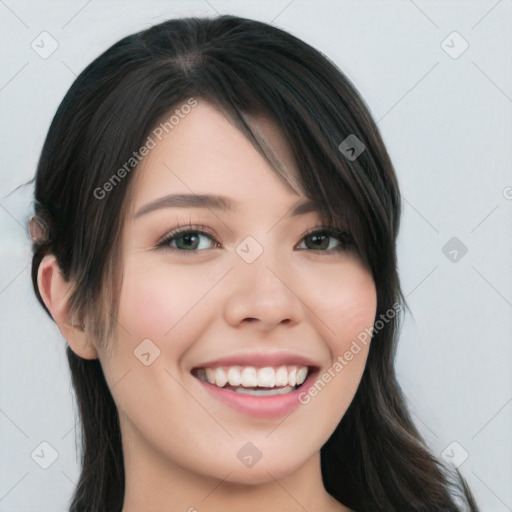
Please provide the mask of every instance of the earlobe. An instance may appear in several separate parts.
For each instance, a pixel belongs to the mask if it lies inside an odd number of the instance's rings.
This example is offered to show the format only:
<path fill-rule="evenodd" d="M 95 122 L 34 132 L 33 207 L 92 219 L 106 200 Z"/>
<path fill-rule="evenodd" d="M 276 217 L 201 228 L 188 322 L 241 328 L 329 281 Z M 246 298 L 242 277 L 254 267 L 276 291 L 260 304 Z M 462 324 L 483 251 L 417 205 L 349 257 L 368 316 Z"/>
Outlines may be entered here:
<path fill-rule="evenodd" d="M 62 334 L 67 341 L 73 351 L 79 356 L 85 359 L 96 359 L 98 355 L 92 341 L 88 339 L 84 325 L 73 321 L 71 317 L 69 305 L 69 296 L 71 288 L 71 283 L 65 280 L 54 255 L 46 255 L 42 260 L 39 266 L 37 280 L 39 291 L 44 302 L 58 326 Z"/>

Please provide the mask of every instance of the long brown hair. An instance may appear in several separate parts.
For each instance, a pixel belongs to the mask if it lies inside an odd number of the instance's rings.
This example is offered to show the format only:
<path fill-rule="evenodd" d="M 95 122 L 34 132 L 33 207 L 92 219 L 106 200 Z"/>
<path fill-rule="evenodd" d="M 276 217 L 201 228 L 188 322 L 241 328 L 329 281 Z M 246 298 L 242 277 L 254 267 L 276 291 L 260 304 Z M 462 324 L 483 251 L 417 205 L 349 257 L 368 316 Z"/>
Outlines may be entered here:
<path fill-rule="evenodd" d="M 75 285 L 70 300 L 72 313 L 92 327 L 88 332 L 99 343 L 112 344 L 114 337 L 117 298 L 122 274 L 118 267 L 120 228 L 136 165 L 106 189 L 105 185 L 143 143 L 162 117 L 191 98 L 208 101 L 227 114 L 284 179 L 288 180 L 248 121 L 248 115 L 265 114 L 276 122 L 289 144 L 296 160 L 302 191 L 317 203 L 323 214 L 334 222 L 349 227 L 359 253 L 373 275 L 377 291 L 377 319 L 398 304 L 404 304 L 397 273 L 396 244 L 400 215 L 400 195 L 393 166 L 369 110 L 353 85 L 328 58 L 295 37 L 269 24 L 232 16 L 221 16 L 209 19 L 191 18 L 167 21 L 119 41 L 92 62 L 76 79 L 59 107 L 47 135 L 37 170 L 35 194 L 36 212 L 49 228 L 49 238 L 33 245 L 32 279 L 36 295 L 44 307 L 37 285 L 37 271 L 43 255 L 54 254 L 65 277 Z M 358 511 L 478 511 L 474 499 L 459 473 L 448 469 L 431 454 L 412 421 L 395 375 L 394 362 L 399 319 L 397 314 L 374 333 L 365 370 L 353 402 L 321 452 L 322 475 L 326 490 L 342 503 Z M 66 348 L 82 425 L 82 471 L 69 512 L 121 512 L 124 496 L 124 466 L 117 410 L 98 360 L 84 360 Z M 340 144 L 351 135 L 364 144 L 364 151 L 355 159 L 340 150 Z"/>

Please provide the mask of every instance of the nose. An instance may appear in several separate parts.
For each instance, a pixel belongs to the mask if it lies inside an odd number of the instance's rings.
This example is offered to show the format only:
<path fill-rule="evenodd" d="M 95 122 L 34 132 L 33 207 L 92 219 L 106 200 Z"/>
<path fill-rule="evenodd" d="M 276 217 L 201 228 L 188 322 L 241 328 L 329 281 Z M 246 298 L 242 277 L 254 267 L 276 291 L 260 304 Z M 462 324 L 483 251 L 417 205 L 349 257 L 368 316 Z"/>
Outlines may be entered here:
<path fill-rule="evenodd" d="M 227 323 L 235 328 L 246 325 L 262 331 L 272 330 L 282 324 L 290 327 L 300 323 L 305 317 L 305 307 L 301 297 L 300 284 L 289 267 L 287 272 L 281 271 L 284 265 L 277 265 L 277 258 L 271 258 L 264 252 L 253 263 L 247 263 L 242 260 L 236 262 L 229 285 L 228 297 L 224 307 L 224 316 Z"/>

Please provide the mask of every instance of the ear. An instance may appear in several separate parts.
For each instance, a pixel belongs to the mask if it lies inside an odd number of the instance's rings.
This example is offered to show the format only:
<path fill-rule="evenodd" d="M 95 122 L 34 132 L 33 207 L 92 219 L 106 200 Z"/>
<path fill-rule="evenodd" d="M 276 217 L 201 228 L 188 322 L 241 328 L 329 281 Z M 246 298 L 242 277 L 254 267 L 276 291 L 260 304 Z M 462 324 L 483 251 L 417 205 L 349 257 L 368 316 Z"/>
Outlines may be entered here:
<path fill-rule="evenodd" d="M 39 291 L 44 302 L 58 326 L 60 331 L 74 352 L 79 356 L 85 359 L 94 359 L 98 358 L 98 354 L 91 341 L 87 337 L 84 326 L 79 324 L 72 325 L 72 322 L 68 300 L 71 289 L 71 283 L 65 280 L 54 255 L 45 255 L 39 266 L 37 280 Z"/>

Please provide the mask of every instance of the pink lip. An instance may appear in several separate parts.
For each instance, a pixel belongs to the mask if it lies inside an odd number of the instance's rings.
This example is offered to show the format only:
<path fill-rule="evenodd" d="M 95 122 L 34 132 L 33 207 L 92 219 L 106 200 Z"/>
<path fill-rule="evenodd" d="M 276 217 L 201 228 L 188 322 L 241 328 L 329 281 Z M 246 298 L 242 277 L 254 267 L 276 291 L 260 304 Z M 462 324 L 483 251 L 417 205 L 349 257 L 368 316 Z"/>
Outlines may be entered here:
<path fill-rule="evenodd" d="M 196 366 L 195 369 L 202 368 L 216 368 L 222 366 L 251 366 L 259 368 L 268 367 L 278 367 L 284 365 L 293 365 L 314 367 L 316 369 L 320 367 L 319 364 L 306 357 L 296 354 L 284 352 L 276 352 L 272 353 L 248 353 L 228 356 L 203 363 Z"/>
<path fill-rule="evenodd" d="M 207 392 L 224 404 L 235 410 L 252 417 L 267 419 L 277 419 L 289 414 L 301 404 L 299 400 L 299 395 L 307 391 L 313 384 L 318 373 L 317 371 L 311 371 L 305 382 L 294 391 L 281 395 L 261 396 L 257 396 L 239 393 L 230 389 L 222 388 L 204 381 L 198 377 L 195 377 Z M 265 363 L 266 366 L 272 366 L 272 364 Z M 223 359 L 222 364 L 226 364 Z"/>

